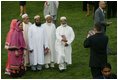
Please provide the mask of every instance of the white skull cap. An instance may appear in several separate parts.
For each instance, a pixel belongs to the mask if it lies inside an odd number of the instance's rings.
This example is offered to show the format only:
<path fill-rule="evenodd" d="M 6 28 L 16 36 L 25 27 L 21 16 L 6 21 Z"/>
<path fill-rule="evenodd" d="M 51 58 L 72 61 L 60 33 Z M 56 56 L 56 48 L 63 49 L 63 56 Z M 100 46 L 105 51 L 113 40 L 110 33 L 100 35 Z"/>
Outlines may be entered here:
<path fill-rule="evenodd" d="M 63 16 L 59 19 L 62 20 L 67 20 L 65 16 Z"/>
<path fill-rule="evenodd" d="M 22 15 L 22 18 L 24 18 L 28 16 L 29 15 L 25 13 L 25 14 Z"/>
<path fill-rule="evenodd" d="M 45 19 L 49 17 L 51 17 L 51 15 L 47 15 L 46 14 Z"/>
<path fill-rule="evenodd" d="M 40 17 L 41 16 L 37 15 L 33 17 L 35 18 L 33 19 L 40 18 Z"/>

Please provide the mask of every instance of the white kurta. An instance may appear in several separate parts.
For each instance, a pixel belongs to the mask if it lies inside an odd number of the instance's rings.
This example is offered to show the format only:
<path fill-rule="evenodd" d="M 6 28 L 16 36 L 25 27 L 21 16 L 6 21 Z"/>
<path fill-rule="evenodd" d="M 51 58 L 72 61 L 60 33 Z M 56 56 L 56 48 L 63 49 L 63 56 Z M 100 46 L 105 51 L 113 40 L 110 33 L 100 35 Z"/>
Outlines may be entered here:
<path fill-rule="evenodd" d="M 46 54 L 44 58 L 45 60 L 45 64 L 52 63 L 50 62 L 55 62 L 55 45 L 56 33 L 56 29 L 55 24 L 51 23 L 52 24 L 44 23 L 43 26 L 47 34 L 47 36 L 49 48 L 50 49 L 48 54 Z"/>
<path fill-rule="evenodd" d="M 55 20 L 56 20 L 57 12 L 59 4 L 59 2 L 57 1 L 46 1 L 44 5 L 44 17 L 47 15 L 51 15 L 52 17 L 55 16 Z"/>
<path fill-rule="evenodd" d="M 38 64 L 43 65 L 44 63 L 44 48 L 48 47 L 47 36 L 45 33 L 44 29 L 41 24 L 41 27 L 34 26 L 36 25 L 34 23 L 29 29 L 28 35 L 29 39 L 29 46 L 30 50 L 33 50 L 33 52 L 29 54 L 30 60 L 30 65 L 37 65 Z"/>
<path fill-rule="evenodd" d="M 57 64 L 63 63 L 66 62 L 68 64 L 72 64 L 71 55 L 72 51 L 71 44 L 73 41 L 75 37 L 75 35 L 73 29 L 69 26 L 67 25 L 66 27 L 60 26 L 56 29 L 56 40 L 55 47 L 57 55 Z M 67 44 L 69 44 L 69 46 L 65 47 L 64 44 L 65 43 L 61 41 L 62 39 L 61 35 L 62 37 L 62 35 L 66 35 L 65 36 L 67 40 Z"/>
<path fill-rule="evenodd" d="M 32 24 L 30 22 L 27 24 L 26 25 L 23 21 L 23 36 L 25 41 L 26 47 L 28 49 L 29 49 L 28 42 L 28 30 L 29 28 Z M 24 50 L 24 66 L 26 66 L 29 62 L 29 58 L 28 53 L 29 55 L 28 51 L 29 50 Z"/>

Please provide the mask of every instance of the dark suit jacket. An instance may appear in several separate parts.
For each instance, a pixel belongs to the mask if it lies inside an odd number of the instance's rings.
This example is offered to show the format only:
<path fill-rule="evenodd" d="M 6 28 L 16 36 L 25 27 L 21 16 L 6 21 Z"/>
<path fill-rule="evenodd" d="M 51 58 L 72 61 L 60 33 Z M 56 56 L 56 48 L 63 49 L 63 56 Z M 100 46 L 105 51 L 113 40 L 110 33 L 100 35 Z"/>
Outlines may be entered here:
<path fill-rule="evenodd" d="M 107 51 L 108 37 L 106 36 L 102 33 L 96 33 L 95 35 L 91 36 L 84 41 L 84 47 L 86 48 L 90 48 L 90 57 L 89 66 L 92 67 L 102 67 L 106 62 L 107 64 Z"/>

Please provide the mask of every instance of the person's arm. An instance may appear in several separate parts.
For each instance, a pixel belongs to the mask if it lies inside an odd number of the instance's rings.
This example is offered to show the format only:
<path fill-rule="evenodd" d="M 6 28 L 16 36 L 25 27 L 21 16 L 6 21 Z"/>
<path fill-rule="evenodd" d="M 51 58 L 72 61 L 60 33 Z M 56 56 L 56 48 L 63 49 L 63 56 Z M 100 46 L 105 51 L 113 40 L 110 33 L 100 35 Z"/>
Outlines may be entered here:
<path fill-rule="evenodd" d="M 109 26 L 110 25 L 106 23 L 108 22 L 104 21 L 99 22 L 105 26 Z"/>
<path fill-rule="evenodd" d="M 44 42 L 43 40 L 44 44 L 43 42 L 44 46 L 44 52 L 45 54 L 49 53 L 49 48 L 48 41 L 48 37 L 47 32 L 44 25 L 43 26 L 43 38 Z"/>
<path fill-rule="evenodd" d="M 46 30 L 45 32 L 46 29 L 44 27 L 46 26 L 43 26 L 43 32 L 44 41 L 44 45 L 45 49 L 48 48 L 49 48 L 48 43 L 48 38 Z"/>
<path fill-rule="evenodd" d="M 96 11 L 95 14 L 95 24 L 98 23 L 104 24 L 106 27 L 107 23 L 105 21 L 101 21 L 100 18 L 100 12 Z"/>
<path fill-rule="evenodd" d="M 54 41 L 56 38 L 56 27 L 54 23 L 54 31 L 53 29 L 54 33 Z"/>
<path fill-rule="evenodd" d="M 95 34 L 95 31 L 94 30 L 90 30 L 87 35 L 87 38 Z"/>
<path fill-rule="evenodd" d="M 28 30 L 28 38 L 29 42 L 28 40 L 29 44 L 29 50 L 32 51 L 33 50 L 32 41 L 32 31 L 31 27 L 33 26 L 30 26 Z"/>
<path fill-rule="evenodd" d="M 8 49 L 9 47 L 9 40 L 8 42 L 9 38 L 9 32 L 8 32 L 5 44 L 5 49 Z"/>
<path fill-rule="evenodd" d="M 57 28 L 56 31 L 56 39 L 57 39 L 61 42 L 63 38 L 62 37 L 59 33 L 59 28 Z"/>
<path fill-rule="evenodd" d="M 75 35 L 73 30 L 72 27 L 69 33 L 71 33 L 70 37 L 71 37 L 68 41 L 67 39 L 67 44 L 71 44 L 73 41 L 75 37 Z"/>
<path fill-rule="evenodd" d="M 95 12 L 94 20 L 95 24 L 99 22 L 100 22 L 100 17 L 98 11 Z"/>
<path fill-rule="evenodd" d="M 89 48 L 91 43 L 90 42 L 90 37 L 88 38 L 86 38 L 84 42 L 84 48 Z"/>

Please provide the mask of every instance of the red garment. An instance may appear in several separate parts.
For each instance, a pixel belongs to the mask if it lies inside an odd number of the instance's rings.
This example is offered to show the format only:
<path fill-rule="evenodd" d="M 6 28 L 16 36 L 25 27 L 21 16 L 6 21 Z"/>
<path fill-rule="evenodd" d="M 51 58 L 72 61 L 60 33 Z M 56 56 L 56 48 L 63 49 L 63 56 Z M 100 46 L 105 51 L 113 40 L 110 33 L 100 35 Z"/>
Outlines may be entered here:
<path fill-rule="evenodd" d="M 10 27 L 10 29 L 8 33 L 7 34 L 5 45 L 5 46 L 9 46 L 10 42 L 10 39 L 12 35 L 14 30 L 15 30 L 16 22 L 17 24 L 17 19 L 13 19 L 11 22 Z M 10 72 L 10 55 L 11 57 L 10 52 L 8 49 L 8 57 L 6 65 L 6 72 Z"/>
<path fill-rule="evenodd" d="M 7 35 L 7 36 L 5 44 L 8 45 L 9 45 L 11 36 L 13 32 L 15 29 L 17 21 L 17 19 L 13 19 L 11 22 L 10 27 L 10 29 Z"/>
<path fill-rule="evenodd" d="M 9 44 L 10 48 L 11 49 L 13 49 L 11 51 L 10 62 L 12 66 L 19 66 L 23 65 L 23 54 L 25 47 L 25 41 L 24 40 L 22 31 L 19 27 L 19 26 L 21 23 L 19 20 L 16 25 L 15 29 L 10 40 L 10 46 Z M 16 53 L 18 53 L 18 56 L 16 56 Z"/>

